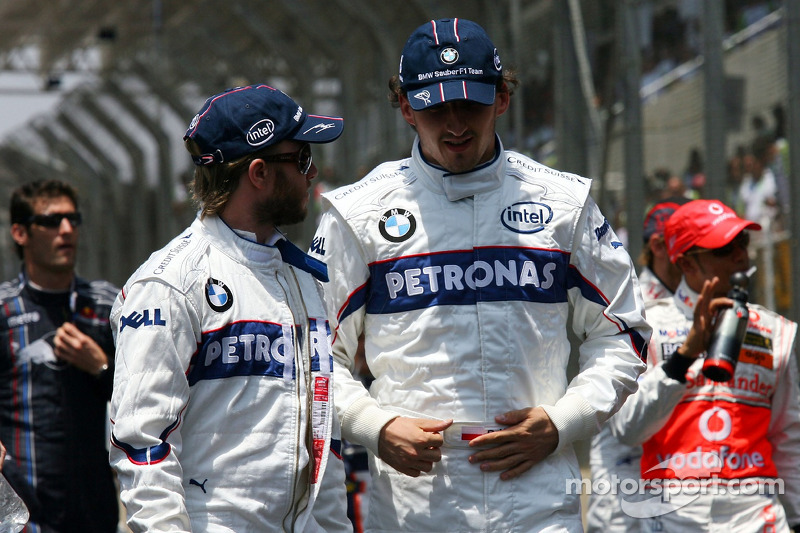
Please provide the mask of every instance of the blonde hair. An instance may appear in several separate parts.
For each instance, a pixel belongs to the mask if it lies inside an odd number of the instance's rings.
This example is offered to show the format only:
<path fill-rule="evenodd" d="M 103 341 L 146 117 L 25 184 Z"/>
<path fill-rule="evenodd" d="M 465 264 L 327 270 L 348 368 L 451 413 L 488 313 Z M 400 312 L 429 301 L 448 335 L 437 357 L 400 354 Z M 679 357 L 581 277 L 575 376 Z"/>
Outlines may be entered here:
<path fill-rule="evenodd" d="M 219 215 L 224 209 L 230 197 L 237 187 L 241 176 L 247 169 L 251 161 L 257 157 L 253 154 L 249 154 L 231 162 L 207 165 L 199 165 L 194 168 L 194 179 L 191 189 L 193 200 L 199 205 L 201 218 L 207 215 Z M 200 156 L 203 152 L 199 146 L 192 138 L 185 139 L 185 148 L 194 156 Z"/>

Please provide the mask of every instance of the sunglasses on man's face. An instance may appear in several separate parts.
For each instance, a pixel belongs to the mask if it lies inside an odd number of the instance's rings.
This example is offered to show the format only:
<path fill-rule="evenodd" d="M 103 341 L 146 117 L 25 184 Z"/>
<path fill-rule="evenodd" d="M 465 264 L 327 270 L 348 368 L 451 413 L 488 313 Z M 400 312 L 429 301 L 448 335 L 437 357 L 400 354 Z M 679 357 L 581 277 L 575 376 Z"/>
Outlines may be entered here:
<path fill-rule="evenodd" d="M 27 225 L 37 225 L 43 227 L 52 229 L 60 227 L 64 219 L 67 219 L 70 224 L 73 228 L 80 226 L 82 222 L 82 217 L 80 212 L 75 212 L 71 213 L 56 213 L 44 215 L 42 214 L 31 215 L 27 220 Z"/>
<path fill-rule="evenodd" d="M 706 253 L 710 253 L 716 257 L 726 257 L 732 255 L 737 248 L 747 249 L 750 241 L 750 236 L 748 232 L 743 231 L 736 237 L 726 245 L 718 248 L 710 249 L 700 249 L 689 251 L 684 255 L 696 255 Z"/>
<path fill-rule="evenodd" d="M 312 162 L 312 154 L 310 144 L 307 143 L 302 145 L 300 149 L 296 152 L 291 152 L 259 157 L 259 158 L 266 162 L 296 162 L 300 173 L 305 175 L 309 173 Z"/>

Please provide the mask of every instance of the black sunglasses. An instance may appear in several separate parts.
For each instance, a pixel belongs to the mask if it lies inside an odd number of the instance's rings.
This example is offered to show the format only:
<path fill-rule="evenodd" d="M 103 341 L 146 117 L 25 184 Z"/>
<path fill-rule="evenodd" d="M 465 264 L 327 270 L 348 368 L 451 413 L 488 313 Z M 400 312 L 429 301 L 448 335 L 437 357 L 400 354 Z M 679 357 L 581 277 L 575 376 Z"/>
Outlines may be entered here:
<path fill-rule="evenodd" d="M 283 153 L 274 155 L 257 157 L 266 162 L 296 162 L 300 173 L 305 175 L 309 172 L 312 162 L 312 154 L 310 144 L 307 143 L 302 145 L 300 149 L 296 152 Z"/>
<path fill-rule="evenodd" d="M 27 220 L 27 225 L 35 224 L 36 225 L 51 229 L 60 227 L 63 219 L 67 219 L 70 224 L 73 228 L 81 225 L 82 221 L 82 217 L 80 212 L 74 212 L 72 213 L 57 213 L 45 215 L 39 214 L 30 216 Z"/>
<path fill-rule="evenodd" d="M 732 254 L 738 246 L 739 247 L 745 249 L 749 246 L 750 240 L 749 232 L 743 231 L 726 245 L 718 248 L 710 249 L 698 249 L 687 252 L 685 255 L 696 255 L 704 253 L 710 253 L 717 257 L 726 257 Z"/>

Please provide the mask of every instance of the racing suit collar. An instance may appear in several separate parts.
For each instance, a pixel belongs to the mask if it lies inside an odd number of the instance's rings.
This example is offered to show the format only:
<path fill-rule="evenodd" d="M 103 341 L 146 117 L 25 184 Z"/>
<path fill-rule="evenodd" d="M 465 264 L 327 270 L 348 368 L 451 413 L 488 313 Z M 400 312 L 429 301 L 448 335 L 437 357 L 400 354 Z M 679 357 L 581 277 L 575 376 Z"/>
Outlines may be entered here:
<path fill-rule="evenodd" d="M 220 218 L 216 216 L 207 216 L 202 219 L 201 223 L 207 231 L 217 238 L 213 240 L 221 250 L 228 255 L 246 264 L 255 264 L 266 265 L 273 261 L 280 260 L 299 269 L 307 272 L 321 281 L 328 281 L 327 268 L 326 264 L 306 254 L 289 241 L 285 236 L 276 229 L 276 235 L 270 240 L 270 244 L 262 244 L 255 241 L 255 234 L 231 228 Z"/>
<path fill-rule="evenodd" d="M 699 294 L 690 288 L 686 283 L 685 278 L 682 279 L 673 296 L 677 306 L 686 317 L 689 318 L 693 317 L 694 308 L 699 295 Z"/>
<path fill-rule="evenodd" d="M 419 147 L 419 137 L 413 142 L 412 159 L 415 164 L 416 169 L 435 190 L 444 194 L 449 201 L 457 201 L 474 195 L 491 191 L 499 187 L 503 177 L 504 159 L 499 156 L 503 151 L 503 146 L 498 135 L 495 135 L 495 155 L 493 159 L 481 166 L 469 172 L 454 174 L 427 161 L 422 154 Z"/>

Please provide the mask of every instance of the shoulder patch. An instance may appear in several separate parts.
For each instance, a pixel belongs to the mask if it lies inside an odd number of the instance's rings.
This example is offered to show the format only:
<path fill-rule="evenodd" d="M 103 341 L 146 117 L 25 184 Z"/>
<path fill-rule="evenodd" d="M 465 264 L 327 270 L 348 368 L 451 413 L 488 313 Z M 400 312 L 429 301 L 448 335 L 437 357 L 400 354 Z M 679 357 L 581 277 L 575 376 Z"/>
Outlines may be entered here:
<path fill-rule="evenodd" d="M 221 281 L 213 278 L 208 278 L 205 289 L 205 294 L 207 303 L 214 311 L 221 312 L 227 311 L 233 305 L 233 295 L 231 290 L 228 285 Z"/>
<path fill-rule="evenodd" d="M 323 197 L 331 204 L 347 219 L 368 212 L 372 212 L 388 208 L 383 202 L 383 198 L 393 190 L 404 187 L 417 179 L 408 172 L 408 159 L 385 163 L 379 166 L 358 182 L 325 193 Z"/>
<path fill-rule="evenodd" d="M 415 233 L 416 227 L 416 220 L 414 214 L 405 209 L 399 208 L 394 208 L 385 212 L 380 218 L 378 224 L 381 235 L 387 240 L 395 243 L 404 241 L 408 239 Z"/>

